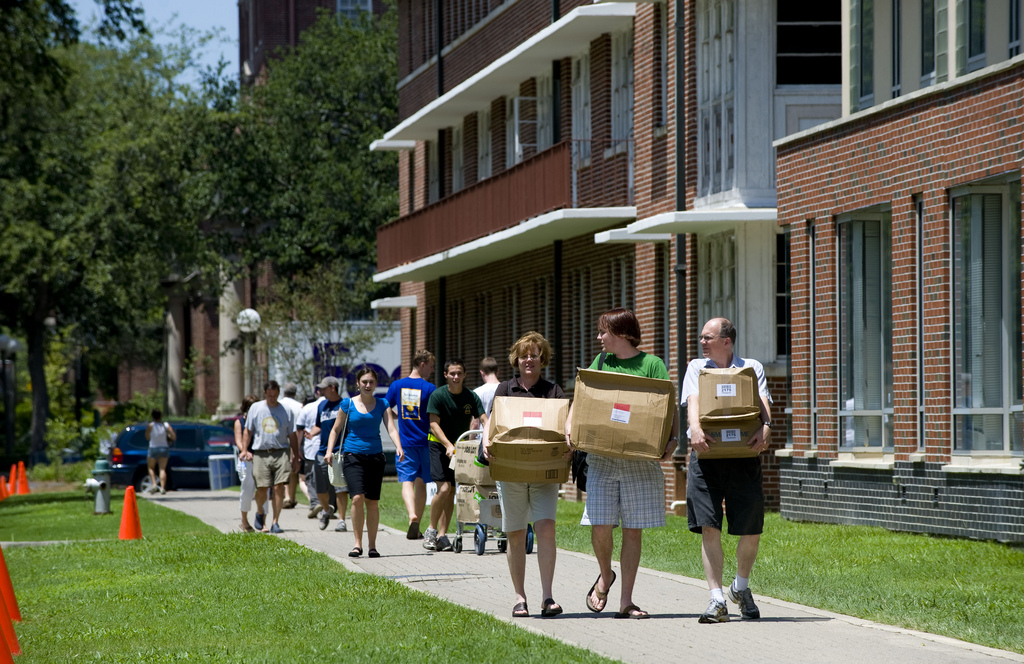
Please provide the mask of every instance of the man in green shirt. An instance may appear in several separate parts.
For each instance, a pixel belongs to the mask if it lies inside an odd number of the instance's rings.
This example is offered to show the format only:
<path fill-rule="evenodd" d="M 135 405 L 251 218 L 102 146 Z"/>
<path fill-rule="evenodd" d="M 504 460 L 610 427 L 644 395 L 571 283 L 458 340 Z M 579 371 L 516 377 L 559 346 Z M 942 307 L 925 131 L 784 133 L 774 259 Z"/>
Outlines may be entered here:
<path fill-rule="evenodd" d="M 446 535 L 454 508 L 454 471 L 450 467 L 450 460 L 455 451 L 454 443 L 463 432 L 469 430 L 474 417 L 478 418 L 486 429 L 488 419 L 480 400 L 474 392 L 464 389 L 463 383 L 466 375 L 465 364 L 462 360 L 454 359 L 446 362 L 444 369 L 446 384 L 433 392 L 430 397 L 427 410 L 430 420 L 430 431 L 429 435 L 431 478 L 437 485 L 437 491 L 431 503 L 430 524 L 424 535 L 424 549 L 442 551 L 451 550 L 452 546 Z"/>

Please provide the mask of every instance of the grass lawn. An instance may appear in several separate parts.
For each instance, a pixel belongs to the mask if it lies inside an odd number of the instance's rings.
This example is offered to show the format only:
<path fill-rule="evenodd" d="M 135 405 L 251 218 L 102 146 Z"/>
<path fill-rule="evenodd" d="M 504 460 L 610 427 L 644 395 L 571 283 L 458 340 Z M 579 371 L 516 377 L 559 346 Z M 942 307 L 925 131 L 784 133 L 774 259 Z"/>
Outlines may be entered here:
<path fill-rule="evenodd" d="M 755 593 L 888 624 L 940 634 L 979 644 L 1024 653 L 1024 601 L 1020 600 L 1024 583 L 1024 548 L 996 543 L 892 532 L 880 528 L 791 522 L 769 512 L 751 582 Z M 641 566 L 703 580 L 699 535 L 689 533 L 685 517 L 668 516 L 667 527 L 644 531 Z M 590 529 L 578 526 L 584 504 L 560 500 L 557 523 L 558 547 L 591 554 Z M 397 484 L 384 483 L 381 504 L 382 522 L 404 531 L 407 521 Z M 729 582 L 735 573 L 735 537 L 723 536 L 726 559 L 724 581 Z"/>
<path fill-rule="evenodd" d="M 148 501 L 138 501 L 145 537 L 142 541 L 117 541 L 123 493 L 113 495 L 114 516 L 93 517 L 93 502 L 76 493 L 22 495 L 0 502 L 0 540 L 104 540 L 6 549 L 4 555 L 13 580 L 24 621 L 16 626 L 23 655 L 16 660 L 23 664 L 74 661 L 131 662 L 276 662 L 319 661 L 419 663 L 424 661 L 605 662 L 609 660 L 407 588 L 397 582 L 349 572 L 328 557 L 283 539 L 223 534 L 193 518 Z"/>

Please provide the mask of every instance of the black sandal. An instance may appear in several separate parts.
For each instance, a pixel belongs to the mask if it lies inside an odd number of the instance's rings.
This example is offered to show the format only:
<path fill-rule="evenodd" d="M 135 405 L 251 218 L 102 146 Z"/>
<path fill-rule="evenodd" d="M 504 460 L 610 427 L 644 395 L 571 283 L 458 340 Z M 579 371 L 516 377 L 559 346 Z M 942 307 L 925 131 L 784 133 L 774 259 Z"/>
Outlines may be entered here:
<path fill-rule="evenodd" d="M 515 617 L 529 617 L 529 613 L 526 602 L 519 602 L 513 607 L 512 616 Z"/>
<path fill-rule="evenodd" d="M 563 611 L 562 607 L 555 602 L 552 598 L 548 598 L 543 601 L 542 605 L 541 616 L 544 617 L 553 617 L 561 614 Z"/>
<path fill-rule="evenodd" d="M 379 558 L 380 556 L 379 552 L 374 548 L 370 548 L 368 551 L 368 557 L 371 558 Z"/>
<path fill-rule="evenodd" d="M 349 557 L 357 558 L 361 556 L 363 552 L 362 548 L 357 546 L 352 549 L 349 553 Z"/>

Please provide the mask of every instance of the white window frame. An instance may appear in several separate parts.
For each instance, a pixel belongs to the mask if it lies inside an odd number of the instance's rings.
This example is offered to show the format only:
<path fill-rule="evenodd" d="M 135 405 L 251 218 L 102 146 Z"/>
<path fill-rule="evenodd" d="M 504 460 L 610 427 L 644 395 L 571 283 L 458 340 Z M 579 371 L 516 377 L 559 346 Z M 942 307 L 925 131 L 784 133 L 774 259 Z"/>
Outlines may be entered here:
<path fill-rule="evenodd" d="M 536 149 L 538 153 L 549 148 L 553 145 L 553 89 L 551 73 L 536 76 L 536 104 L 535 108 L 537 120 L 536 141 Z"/>
<path fill-rule="evenodd" d="M 611 297 L 609 304 L 611 308 L 619 307 L 631 310 L 635 309 L 634 276 L 634 264 L 632 256 L 622 256 L 609 260 L 609 278 Z"/>
<path fill-rule="evenodd" d="M 734 0 L 703 0 L 698 3 L 697 15 L 698 45 L 697 53 L 698 63 L 697 88 L 698 92 L 698 197 L 704 197 L 734 189 L 735 165 L 735 112 L 734 99 L 736 56 L 736 13 Z"/>
<path fill-rule="evenodd" d="M 505 119 L 506 154 L 505 165 L 506 169 L 511 168 L 523 160 L 523 145 L 520 141 L 518 92 L 505 96 L 505 108 L 506 112 Z"/>
<path fill-rule="evenodd" d="M 490 109 L 486 109 L 477 113 L 477 180 L 481 181 L 492 176 L 492 142 L 491 119 Z"/>
<path fill-rule="evenodd" d="M 729 230 L 724 232 L 698 235 L 698 311 L 700 320 L 708 320 L 715 317 L 724 317 L 733 321 L 737 321 L 737 262 L 737 243 L 735 231 Z M 699 340 L 694 340 L 696 353 L 700 356 Z"/>
<path fill-rule="evenodd" d="M 837 306 L 838 335 L 836 339 L 838 382 L 839 450 L 847 452 L 859 451 L 890 452 L 893 448 L 892 305 L 892 231 L 891 210 L 881 210 L 872 212 L 859 212 L 841 216 L 838 220 L 836 236 Z M 851 345 L 853 353 L 861 352 L 847 365 L 843 354 L 846 326 L 843 288 L 846 283 L 843 271 L 845 266 L 842 244 L 846 232 L 853 232 L 851 252 L 864 259 L 859 263 L 853 263 L 852 270 L 861 270 L 861 281 L 867 278 L 863 271 L 871 267 L 870 261 L 877 262 L 877 293 L 873 298 L 870 292 L 851 292 L 850 316 L 853 320 Z M 869 365 L 865 352 L 877 351 L 878 384 L 872 385 L 862 378 Z M 855 234 L 868 228 L 867 224 L 878 224 L 877 254 L 872 252 L 864 233 Z M 877 329 L 870 327 L 870 313 L 868 306 L 875 296 L 878 303 Z M 845 371 L 852 372 L 853 397 L 844 394 Z M 867 403 L 871 398 L 870 390 L 877 390 L 877 403 Z M 875 350 L 867 345 L 876 337 L 880 342 Z M 858 294 L 861 298 L 858 312 Z"/>
<path fill-rule="evenodd" d="M 588 166 L 591 153 L 591 102 L 590 59 L 588 51 L 573 58 L 572 63 L 572 119 L 573 163 L 575 170 Z"/>
<path fill-rule="evenodd" d="M 1021 314 L 1020 288 L 1021 268 L 1020 257 L 1019 180 L 1013 179 L 1004 186 L 967 186 L 950 191 L 951 281 L 961 277 L 961 282 L 954 281 L 951 306 L 952 326 L 952 402 L 953 428 L 952 453 L 956 455 L 985 456 L 1021 456 L 1024 408 L 1014 392 L 1020 390 L 1021 360 L 1020 324 Z M 966 315 L 961 313 L 958 289 L 965 285 L 970 286 L 965 274 L 958 274 L 957 262 L 962 244 L 957 234 L 957 207 L 960 200 L 974 196 L 971 212 L 984 214 L 985 197 L 998 196 L 999 224 L 999 237 L 984 237 L 984 220 L 979 228 L 971 218 L 971 243 L 999 251 L 1000 291 L 998 321 L 986 320 L 985 307 L 995 303 L 987 298 L 981 312 L 972 311 L 969 315 L 974 327 L 983 329 L 981 339 L 977 338 L 977 330 L 972 332 L 969 346 L 971 373 L 960 371 L 957 346 L 966 335 L 958 323 Z M 968 447 L 961 437 L 961 427 L 970 426 L 966 418 L 982 418 L 1001 417 L 999 448 L 988 446 L 981 450 L 973 440 Z M 984 404 L 986 386 L 974 379 L 975 368 L 984 369 L 985 364 L 998 366 L 1001 374 L 998 386 L 1001 393 L 998 404 Z M 983 270 L 995 263 L 987 253 L 976 263 Z M 981 392 L 982 405 L 974 406 L 974 391 Z M 984 336 L 997 328 L 998 342 Z M 998 345 L 999 358 L 992 357 L 991 348 Z M 969 397 L 965 386 L 967 380 L 972 383 Z"/>
<path fill-rule="evenodd" d="M 633 29 L 612 34 L 612 64 L 611 75 L 612 97 L 612 124 L 611 139 L 616 143 L 633 139 L 634 75 L 634 36 Z"/>

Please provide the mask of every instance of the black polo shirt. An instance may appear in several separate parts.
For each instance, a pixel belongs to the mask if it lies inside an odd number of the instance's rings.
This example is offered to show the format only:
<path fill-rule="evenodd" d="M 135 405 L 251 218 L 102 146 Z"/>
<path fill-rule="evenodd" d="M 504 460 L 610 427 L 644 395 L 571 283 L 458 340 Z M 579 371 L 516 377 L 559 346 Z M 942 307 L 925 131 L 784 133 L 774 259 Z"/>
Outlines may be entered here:
<path fill-rule="evenodd" d="M 564 398 L 564 394 L 562 390 L 558 385 L 546 380 L 542 378 L 531 388 L 527 389 L 521 385 L 518 377 L 514 377 L 509 380 L 500 383 L 495 392 L 494 397 L 504 396 L 519 397 L 548 398 Z"/>

